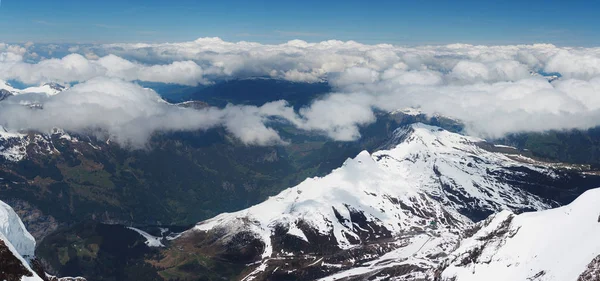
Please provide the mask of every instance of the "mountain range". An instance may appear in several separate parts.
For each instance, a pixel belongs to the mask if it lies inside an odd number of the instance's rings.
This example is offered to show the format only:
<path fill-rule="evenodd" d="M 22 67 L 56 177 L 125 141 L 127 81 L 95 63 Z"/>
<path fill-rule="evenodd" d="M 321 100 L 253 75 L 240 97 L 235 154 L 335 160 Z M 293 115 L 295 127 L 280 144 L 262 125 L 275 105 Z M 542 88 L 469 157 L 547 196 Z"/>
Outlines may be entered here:
<path fill-rule="evenodd" d="M 288 146 L 248 147 L 231 138 L 225 130 L 218 128 L 203 132 L 156 133 L 145 150 L 132 150 L 98 137 L 56 129 L 51 132 L 11 131 L 0 127 L 0 198 L 16 210 L 3 203 L 0 250 L 17 270 L 5 280 L 35 280 L 53 278 L 45 272 L 60 276 L 82 276 L 92 280 L 242 280 L 597 280 L 600 249 L 594 239 L 600 226 L 596 205 L 600 178 L 594 163 L 572 153 L 575 144 L 553 146 L 555 153 L 529 149 L 569 134 L 579 134 L 594 141 L 594 131 L 512 135 L 493 142 L 463 135 L 460 121 L 441 116 L 426 116 L 414 108 L 380 113 L 376 123 L 362 128 L 360 142 L 337 142 L 281 124 L 273 125 L 292 141 Z M 56 94 L 65 89 L 52 83 L 20 91 L 5 83 L 0 100 L 24 93 Z M 178 99 L 179 106 L 201 108 L 245 97 L 231 96 L 220 98 L 215 94 L 206 101 Z M 252 79 L 218 87 L 236 89 L 248 84 L 262 86 L 270 80 Z M 279 82 L 292 95 L 305 90 L 305 86 Z M 557 262 L 569 261 L 570 271 L 557 270 Z M 315 86 L 313 96 L 323 90 Z M 261 102 L 247 99 L 247 105 Z M 307 101 L 298 98 L 298 106 Z"/>
<path fill-rule="evenodd" d="M 560 180 L 570 176 L 545 165 L 530 165 L 519 154 L 495 152 L 484 149 L 490 145 L 483 140 L 464 136 L 435 127 L 421 124 L 415 124 L 397 130 L 388 143 L 372 154 L 364 151 L 324 177 L 307 179 L 297 186 L 288 189 L 260 204 L 239 212 L 223 214 L 200 223 L 174 240 L 172 246 L 184 249 L 195 248 L 202 254 L 210 253 L 214 259 L 250 265 L 240 273 L 239 280 L 431 280 L 442 277 L 450 280 L 455 277 L 445 277 L 453 267 L 444 268 L 445 263 L 465 265 L 461 258 L 449 259 L 455 255 L 466 255 L 457 251 L 472 252 L 478 250 L 458 248 L 466 243 L 470 233 L 491 222 L 475 223 L 499 211 L 498 217 L 514 212 L 518 213 L 540 211 L 559 206 L 563 196 L 556 193 L 573 191 Z M 168 265 L 172 253 L 168 251 L 159 264 Z M 497 236 L 477 232 L 475 237 Z M 457 274 L 456 280 L 469 280 L 465 277 Z M 495 280 L 491 277 L 473 280 Z M 511 254 L 519 256 L 518 248 Z M 597 249 L 590 252 L 596 255 L 600 253 Z"/>

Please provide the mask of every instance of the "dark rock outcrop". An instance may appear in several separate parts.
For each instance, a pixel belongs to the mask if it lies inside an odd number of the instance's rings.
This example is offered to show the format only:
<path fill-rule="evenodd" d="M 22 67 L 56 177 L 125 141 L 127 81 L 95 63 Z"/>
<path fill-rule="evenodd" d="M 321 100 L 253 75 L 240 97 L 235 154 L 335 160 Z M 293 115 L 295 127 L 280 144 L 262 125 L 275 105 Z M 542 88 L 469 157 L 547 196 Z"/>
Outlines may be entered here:
<path fill-rule="evenodd" d="M 19 281 L 23 276 L 32 277 L 33 275 L 23 264 L 23 263 L 20 259 L 16 257 L 3 240 L 0 239 L 0 280 L 13 281 Z"/>

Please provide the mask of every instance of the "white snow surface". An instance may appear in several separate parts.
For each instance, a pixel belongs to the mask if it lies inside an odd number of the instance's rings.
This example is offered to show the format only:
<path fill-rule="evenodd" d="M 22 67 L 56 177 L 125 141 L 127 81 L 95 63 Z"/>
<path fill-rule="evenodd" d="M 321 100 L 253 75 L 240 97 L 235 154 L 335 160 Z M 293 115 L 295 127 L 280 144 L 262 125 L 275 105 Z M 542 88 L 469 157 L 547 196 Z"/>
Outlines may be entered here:
<path fill-rule="evenodd" d="M 372 261 L 348 270 L 342 271 L 318 280 L 323 281 L 327 281 L 344 280 L 344 278 L 355 277 L 361 275 L 380 271 L 383 269 L 406 264 L 413 264 L 422 267 L 434 268 L 438 265 L 426 256 L 443 252 L 451 251 L 459 238 L 457 234 L 449 232 L 441 231 L 435 234 L 431 233 L 422 233 L 409 238 L 406 245 L 390 252 Z M 433 275 L 429 272 L 416 272 L 411 274 L 414 279 L 419 280 L 430 280 Z M 393 280 L 391 279 L 383 279 L 386 280 Z"/>
<path fill-rule="evenodd" d="M 590 262 L 600 254 L 600 224 L 599 220 L 600 210 L 600 189 L 594 189 L 586 192 L 569 205 L 553 209 L 516 215 L 507 211 L 496 214 L 483 223 L 483 227 L 472 237 L 463 241 L 458 249 L 452 255 L 455 259 L 443 273 L 444 280 L 468 281 L 491 280 L 536 281 L 559 281 L 576 280 L 587 267 Z M 475 249 L 481 249 L 481 253 L 476 262 L 465 265 L 460 264 L 462 259 Z M 501 235 L 495 235 L 490 239 L 484 239 L 489 234 L 500 229 L 504 222 L 504 230 Z"/>
<path fill-rule="evenodd" d="M 164 244 L 162 244 L 162 239 L 163 238 L 154 236 L 142 230 L 132 227 L 127 227 L 127 228 L 136 232 L 145 238 L 146 240 L 145 244 L 150 247 L 164 247 Z"/>
<path fill-rule="evenodd" d="M 475 207 L 497 211 L 507 209 L 511 210 L 529 207 L 540 210 L 549 208 L 540 198 L 509 185 L 487 174 L 487 172 L 505 171 L 506 167 L 524 166 L 534 170 L 550 174 L 554 174 L 551 170 L 539 167 L 529 166 L 509 158 L 503 154 L 490 152 L 481 148 L 477 144 L 485 141 L 478 138 L 470 137 L 447 131 L 437 127 L 420 124 L 415 124 L 406 129 L 409 132 L 397 132 L 397 135 L 407 136 L 402 142 L 389 150 L 381 150 L 372 154 L 374 158 L 379 159 L 378 164 L 384 167 L 387 172 L 402 180 L 410 189 L 424 191 L 429 195 L 439 197 L 438 201 L 446 205 L 450 205 L 457 209 L 465 206 L 464 202 L 458 203 L 451 199 L 452 195 L 440 189 L 440 182 L 453 187 L 463 195 L 476 200 Z"/>
<path fill-rule="evenodd" d="M 11 243 L 19 255 L 25 258 L 33 258 L 36 244 L 35 240 L 31 234 L 26 229 L 24 225 L 18 216 L 10 206 L 0 201 L 0 233 L 5 237 L 7 241 Z"/>
<path fill-rule="evenodd" d="M 409 107 L 401 110 L 397 110 L 390 112 L 391 115 L 401 113 L 406 115 L 415 116 L 423 115 L 425 114 L 421 109 L 413 107 Z"/>
<path fill-rule="evenodd" d="M 6 90 L 10 92 L 14 95 L 26 94 L 31 93 L 38 93 L 45 94 L 48 96 L 52 96 L 57 94 L 63 91 L 65 89 L 59 89 L 59 87 L 55 87 L 54 88 L 52 84 L 43 84 L 39 86 L 27 87 L 29 88 L 21 89 L 17 89 L 13 87 L 4 81 L 0 81 L 0 89 L 2 89 Z"/>
<path fill-rule="evenodd" d="M 0 81 L 0 89 L 3 89 L 8 91 L 12 93 L 13 93 L 19 90 L 13 87 L 5 81 L 1 80 Z"/>
<path fill-rule="evenodd" d="M 350 216 L 350 210 L 362 212 L 368 220 L 386 228 L 395 236 L 415 227 L 425 228 L 431 219 L 436 220 L 443 229 L 460 229 L 473 222 L 458 212 L 467 205 L 474 208 L 496 211 L 522 208 L 545 209 L 549 207 L 537 197 L 508 185 L 487 174 L 486 170 L 495 171 L 512 166 L 527 166 L 500 154 L 486 151 L 475 145 L 483 140 L 452 133 L 439 128 L 422 124 L 414 124 L 402 130 L 398 130 L 388 149 L 379 150 L 371 155 L 367 151 L 363 151 L 353 159 L 349 159 L 339 168 L 322 178 L 310 178 L 296 186 L 285 190 L 262 203 L 236 213 L 225 213 L 196 225 L 192 231 L 208 231 L 214 229 L 225 229 L 226 234 L 222 239 L 226 241 L 241 231 L 248 231 L 266 243 L 263 258 L 271 257 L 274 253 L 270 238 L 276 225 L 288 226 L 292 235 L 305 239 L 298 226 L 300 222 L 306 223 L 323 235 L 333 234 L 340 249 L 353 247 L 347 236 L 358 238 L 357 229 Z M 472 203 L 458 202 L 441 185 L 449 186 L 466 197 L 472 199 Z M 335 209 L 348 223 L 341 223 L 334 214 Z M 454 224 L 444 220 L 449 216 L 453 218 Z M 552 173 L 537 167 L 530 168 Z"/>

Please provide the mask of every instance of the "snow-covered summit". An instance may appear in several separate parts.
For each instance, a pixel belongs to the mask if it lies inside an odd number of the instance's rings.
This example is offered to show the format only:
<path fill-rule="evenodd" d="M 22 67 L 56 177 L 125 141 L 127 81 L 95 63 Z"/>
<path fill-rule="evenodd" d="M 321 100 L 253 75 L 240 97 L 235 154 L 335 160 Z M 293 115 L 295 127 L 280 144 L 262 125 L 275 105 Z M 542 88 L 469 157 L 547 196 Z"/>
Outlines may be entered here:
<path fill-rule="evenodd" d="M 489 151 L 483 148 L 484 140 L 455 133 L 433 126 L 418 123 L 397 130 L 394 136 L 386 146 L 373 154 L 380 166 L 411 189 L 423 191 L 445 205 L 450 206 L 473 219 L 484 219 L 488 214 L 477 214 L 472 212 L 481 211 L 486 212 L 506 209 L 518 211 L 532 208 L 538 210 L 549 208 L 551 203 L 508 183 L 510 179 L 523 173 L 529 172 L 540 173 L 549 177 L 555 177 L 554 172 L 549 169 L 528 165 L 514 160 L 503 154 Z M 524 172 L 517 172 L 514 168 L 524 168 Z"/>
<path fill-rule="evenodd" d="M 290 258 L 304 260 L 307 267 L 320 266 L 324 274 L 359 266 L 364 262 L 379 257 L 388 252 L 399 258 L 401 266 L 413 266 L 423 274 L 429 274 L 437 265 L 445 251 L 449 251 L 458 243 L 460 233 L 476 220 L 480 220 L 495 212 L 507 209 L 514 211 L 547 209 L 554 204 L 512 184 L 508 180 L 524 180 L 529 173 L 550 178 L 555 176 L 551 170 L 518 162 L 503 154 L 487 151 L 480 146 L 483 140 L 449 132 L 439 128 L 418 123 L 397 130 L 388 143 L 372 154 L 365 150 L 324 177 L 310 178 L 253 207 L 234 213 L 226 213 L 200 223 L 183 235 L 183 239 L 196 235 L 217 236 L 209 242 L 236 248 L 242 235 L 244 241 L 253 240 L 259 252 L 257 258 L 261 264 L 251 276 L 255 277 L 281 265 L 277 261 Z M 334 257 L 342 251 L 355 257 L 351 261 L 342 261 Z M 427 234 L 433 225 L 438 230 L 434 236 Z M 369 245 L 378 245 L 379 249 L 374 254 Z M 312 266 L 307 260 L 316 261 L 321 256 L 321 261 Z M 382 262 L 386 266 L 399 265 L 398 263 Z"/>
<path fill-rule="evenodd" d="M 45 94 L 49 96 L 52 96 L 57 94 L 67 89 L 67 87 L 56 83 L 46 83 L 39 86 L 33 87 L 29 87 L 18 91 L 17 94 L 32 93 L 40 93 Z"/>
<path fill-rule="evenodd" d="M 38 86 L 29 87 L 24 89 L 18 89 L 13 87 L 5 81 L 0 81 L 0 89 L 7 97 L 9 92 L 12 95 L 17 95 L 31 93 L 38 93 L 45 94 L 49 96 L 55 95 L 67 89 L 67 87 L 56 83 L 45 83 Z"/>

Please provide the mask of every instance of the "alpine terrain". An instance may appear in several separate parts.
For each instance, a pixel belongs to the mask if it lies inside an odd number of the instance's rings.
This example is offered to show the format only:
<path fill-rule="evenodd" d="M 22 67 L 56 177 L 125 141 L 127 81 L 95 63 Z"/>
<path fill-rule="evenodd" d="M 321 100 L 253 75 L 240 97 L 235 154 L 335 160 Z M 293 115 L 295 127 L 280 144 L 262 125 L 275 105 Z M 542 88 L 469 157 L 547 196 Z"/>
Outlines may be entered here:
<path fill-rule="evenodd" d="M 244 265 L 237 278 L 243 280 L 446 280 L 515 280 L 526 280 L 539 272 L 546 272 L 545 280 L 569 280 L 553 277 L 548 264 L 527 263 L 529 257 L 540 255 L 539 259 L 553 260 L 559 252 L 544 252 L 544 244 L 559 240 L 538 240 L 539 248 L 531 246 L 531 252 L 521 252 L 519 246 L 559 225 L 561 229 L 571 229 L 568 215 L 558 215 L 572 210 L 572 217 L 579 217 L 577 212 L 588 213 L 580 219 L 597 231 L 600 224 L 591 224 L 590 217 L 599 213 L 586 207 L 584 201 L 593 202 L 596 191 L 589 192 L 571 206 L 549 211 L 543 211 L 569 202 L 582 190 L 598 184 L 598 177 L 573 171 L 574 167 L 557 168 L 557 164 L 541 162 L 522 155 L 515 148 L 493 145 L 480 139 L 465 136 L 436 127 L 418 123 L 398 129 L 386 144 L 373 153 L 364 151 L 324 177 L 310 178 L 253 207 L 235 213 L 226 213 L 199 223 L 173 240 L 155 265 L 162 269 L 161 276 L 185 276 L 186 267 L 207 265 L 197 260 L 197 253 L 222 262 Z M 589 248 L 582 237 L 594 237 L 594 232 L 577 233 L 577 238 L 556 233 L 556 239 L 566 238 L 588 252 L 572 262 L 579 264 L 572 269 L 582 275 L 587 264 L 600 253 L 600 248 Z M 514 269 L 516 279 L 503 279 Z M 560 249 L 570 249 L 569 244 L 563 244 Z M 538 271 L 526 276 L 532 270 Z"/>
<path fill-rule="evenodd" d="M 42 264 L 35 256 L 35 252 L 36 242 L 32 235 L 27 231 L 23 223 L 13 209 L 5 203 L 0 201 L 0 280 L 10 281 L 86 281 L 83 277 L 71 278 L 72 277 L 59 278 L 49 275 L 45 272 Z"/>
<path fill-rule="evenodd" d="M 0 0 L 0 281 L 600 281 L 600 28 L 600 1 L 276 1 L 109 0 L 99 1 Z"/>
<path fill-rule="evenodd" d="M 521 253 L 518 246 L 503 249 L 518 237 L 519 218 L 568 204 L 586 190 L 600 186 L 600 178 L 592 166 L 560 163 L 537 157 L 530 151 L 493 143 L 460 134 L 462 126 L 459 121 L 443 116 L 428 117 L 416 108 L 379 114 L 376 124 L 363 128 L 364 139 L 354 143 L 329 142 L 318 136 L 289 130 L 294 143 L 282 148 L 239 145 L 220 129 L 196 133 L 155 134 L 149 150 L 130 150 L 93 135 L 72 133 L 56 128 L 52 132 L 10 131 L 0 127 L 1 196 L 14 206 L 33 233 L 28 254 L 18 252 L 26 270 L 43 264 L 47 271 L 60 275 L 81 275 L 91 280 L 128 280 L 142 276 L 146 280 L 345 280 L 491 280 L 505 274 L 515 274 L 515 280 L 560 280 L 547 263 L 538 264 L 529 262 L 538 255 L 553 260 L 556 254 L 544 252 L 543 245 L 530 253 Z M 55 83 L 18 90 L 4 84 L 4 102 L 19 103 L 20 94 L 39 95 L 40 101 L 65 89 Z M 600 252 L 590 248 L 588 253 L 577 257 L 571 275 L 594 276 L 596 268 L 593 260 Z M 292 186 L 258 204 L 238 212 L 224 213 L 199 223 L 190 229 L 184 225 L 194 219 L 212 217 L 215 211 L 239 210 L 241 206 L 257 204 L 268 192 L 277 191 L 287 184 Z M 194 100 L 171 105 L 201 109 L 211 105 Z M 529 226 L 533 235 L 520 237 L 526 243 L 549 230 Z M 264 80 L 246 80 L 232 83 L 234 88 L 268 82 Z M 33 264 L 27 259 L 34 256 L 33 236 L 40 241 Z M 41 102 L 24 104 L 34 110 L 44 110 Z M 276 82 L 292 91 L 296 85 Z M 523 136 L 514 136 L 503 141 L 507 144 Z M 220 200 L 206 200 L 207 192 Z M 283 123 L 277 129 L 288 131 Z M 259 194 L 255 186 L 264 186 Z M 45 273 L 33 274 L 44 279 Z"/>
<path fill-rule="evenodd" d="M 554 209 L 517 215 L 507 211 L 501 212 L 476 225 L 470 236 L 464 238 L 456 250 L 451 254 L 442 268 L 441 280 L 575 280 L 579 281 L 600 279 L 600 242 L 598 238 L 600 234 L 600 189 L 594 189 L 586 192 L 569 205 Z"/>

